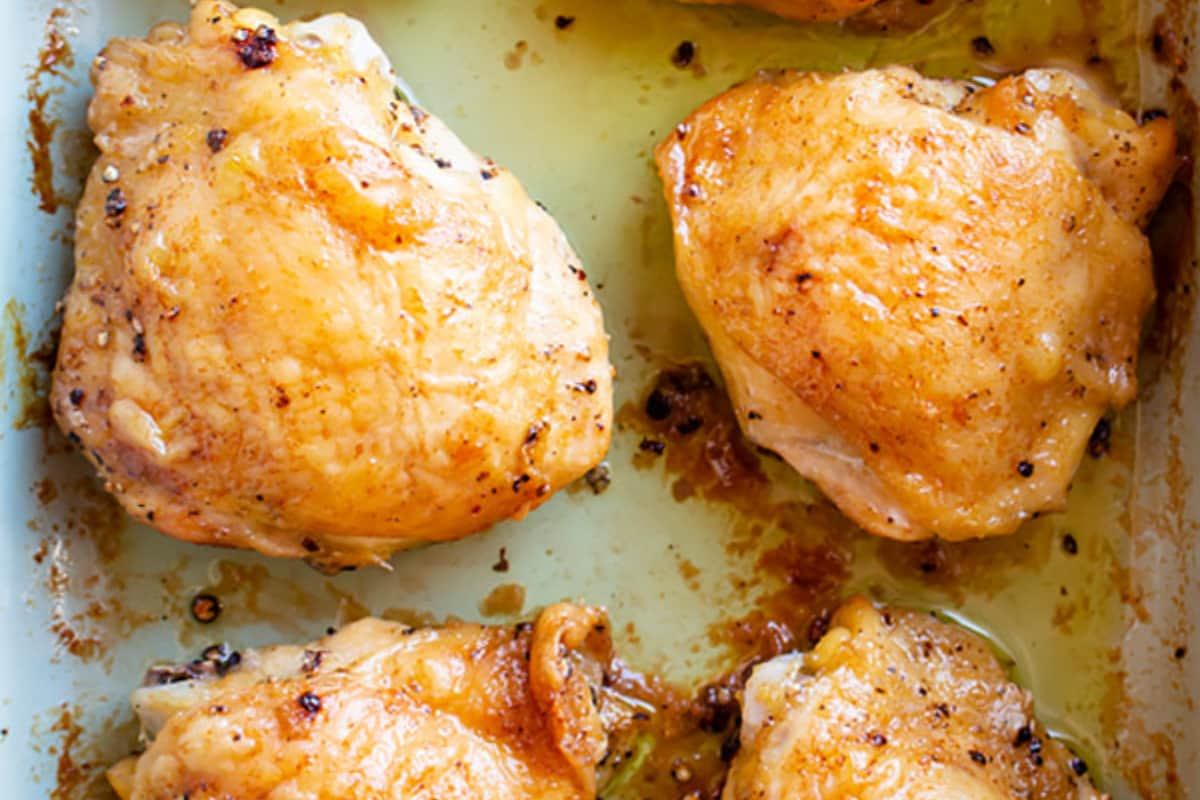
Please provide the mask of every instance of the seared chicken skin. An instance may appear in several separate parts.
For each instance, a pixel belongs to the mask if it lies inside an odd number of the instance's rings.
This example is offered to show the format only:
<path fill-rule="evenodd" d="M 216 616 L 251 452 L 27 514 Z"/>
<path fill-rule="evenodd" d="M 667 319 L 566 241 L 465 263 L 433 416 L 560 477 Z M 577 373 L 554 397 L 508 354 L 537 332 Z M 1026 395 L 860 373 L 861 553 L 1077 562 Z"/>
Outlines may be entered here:
<path fill-rule="evenodd" d="M 937 536 L 954 540 L 1008 533 L 1036 512 L 1060 508 L 1091 432 L 1104 412 L 1133 400 L 1140 329 L 1154 295 L 1149 245 L 1141 230 L 1174 174 L 1175 138 L 1171 122 L 1160 118 L 1141 127 L 1062 71 L 1030 71 L 985 88 L 928 80 L 905 67 L 837 75 L 787 73 L 761 76 L 712 100 L 680 125 L 656 151 L 674 221 L 677 271 L 686 296 L 707 334 L 748 437 L 779 454 L 824 490 L 846 514 L 872 533 L 907 540 Z"/>
<path fill-rule="evenodd" d="M 723 800 L 865 800 L 1063 800 L 1101 797 L 1085 776 L 1086 765 L 1050 737 L 1034 717 L 1030 694 L 1009 681 L 984 641 L 962 629 L 939 622 L 926 613 L 878 609 L 858 597 L 836 612 L 830 630 L 809 654 L 779 657 L 756 668 L 745 689 L 740 749 L 726 783 Z"/>
<path fill-rule="evenodd" d="M 746 5 L 766 11 L 788 19 L 799 21 L 835 21 L 844 19 L 876 4 L 880 0 L 683 0 L 687 3 L 717 5 Z"/>
<path fill-rule="evenodd" d="M 160 25 L 144 40 L 113 40 L 92 67 L 96 94 L 88 116 L 100 154 L 77 212 L 76 276 L 68 294 L 51 402 L 60 425 L 83 449 L 129 512 L 170 535 L 196 542 L 251 548 L 273 555 L 304 556 L 328 567 L 378 562 L 395 548 L 464 536 L 530 510 L 602 459 L 610 438 L 611 372 L 600 311 L 565 235 L 510 173 L 471 152 L 436 118 L 401 101 L 385 58 L 357 22 L 338 15 L 284 26 L 264 12 L 206 0 L 194 7 L 190 26 Z"/>
<path fill-rule="evenodd" d="M 607 618 L 602 610 L 559 604 L 544 611 L 534 624 L 508 628 L 452 624 L 440 629 L 419 630 L 368 618 L 304 647 L 282 646 L 237 654 L 211 647 L 205 658 L 181 667 L 151 669 L 145 687 L 134 692 L 132 702 L 149 742 L 144 753 L 121 762 L 108 775 L 121 800 L 195 800 L 307 798 L 311 800 L 439 798 L 543 798 L 592 800 L 595 796 L 595 767 L 607 748 L 606 724 L 598 707 L 603 671 L 612 657 Z"/>

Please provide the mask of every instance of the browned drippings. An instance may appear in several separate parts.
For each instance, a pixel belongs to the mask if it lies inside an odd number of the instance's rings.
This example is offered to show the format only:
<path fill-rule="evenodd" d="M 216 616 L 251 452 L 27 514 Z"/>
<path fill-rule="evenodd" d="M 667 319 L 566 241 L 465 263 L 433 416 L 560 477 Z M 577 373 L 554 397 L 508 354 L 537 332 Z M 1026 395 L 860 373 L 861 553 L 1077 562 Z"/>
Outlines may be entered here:
<path fill-rule="evenodd" d="M 507 583 L 496 586 L 480 602 L 478 607 L 481 614 L 486 617 L 506 617 L 519 615 L 524 607 L 526 596 L 526 591 L 524 586 L 514 583 Z"/>
<path fill-rule="evenodd" d="M 737 713 L 732 696 L 715 685 L 691 694 L 631 668 L 615 658 L 604 672 L 604 686 L 622 697 L 635 699 L 648 710 L 635 714 L 625 727 L 612 733 L 609 750 L 600 765 L 601 795 L 606 796 L 605 788 L 620 789 L 619 795 L 640 798 L 717 798 L 723 783 L 728 761 L 722 759 L 722 747 L 728 753 L 727 741 L 736 737 Z"/>
<path fill-rule="evenodd" d="M 613 680 L 617 690 L 653 705 L 658 712 L 622 734 L 606 770 L 621 773 L 621 759 L 636 757 L 638 737 L 650 737 L 655 745 L 626 785 L 627 796 L 650 798 L 719 798 L 728 761 L 736 751 L 739 716 L 737 695 L 755 665 L 782 653 L 806 647 L 845 592 L 854 541 L 853 528 L 823 500 L 810 504 L 774 497 L 769 473 L 774 455 L 759 450 L 743 436 L 725 391 L 704 364 L 693 362 L 665 366 L 652 380 L 640 399 L 617 412 L 620 426 L 641 438 L 633 463 L 644 470 L 663 464 L 677 502 L 700 500 L 732 506 L 741 517 L 725 544 L 732 557 L 757 552 L 753 574 L 731 578 L 733 593 L 751 601 L 751 611 L 713 624 L 708 634 L 712 645 L 725 653 L 729 667 L 721 675 L 693 692 L 673 688 L 623 668 Z M 783 531 L 782 540 L 767 539 L 768 531 Z M 680 569 L 686 580 L 690 562 L 681 562 Z"/>
<path fill-rule="evenodd" d="M 732 594 L 749 603 L 751 611 L 720 621 L 709 629 L 710 644 L 725 654 L 726 672 L 696 692 L 669 691 L 656 683 L 648 697 L 661 712 L 644 724 L 640 734 L 654 737 L 655 746 L 631 780 L 637 797 L 718 797 L 726 759 L 736 747 L 738 695 L 753 667 L 780 654 L 808 649 L 826 633 L 831 613 L 850 592 L 872 587 L 853 585 L 855 559 L 868 559 L 900 582 L 916 583 L 955 604 L 968 590 L 983 597 L 1007 588 L 1015 570 L 1037 571 L 1064 548 L 1062 534 L 1052 525 L 1027 525 L 1012 536 L 962 544 L 937 541 L 907 543 L 868 536 L 815 491 L 807 501 L 776 492 L 776 479 L 790 471 L 772 454 L 757 448 L 743 436 L 722 386 L 701 363 L 668 364 L 650 382 L 639 400 L 622 408 L 617 419 L 639 443 L 633 462 L 642 469 L 662 465 L 678 502 L 707 501 L 732 506 L 739 514 L 724 544 L 731 557 L 753 556 L 754 569 L 730 576 Z M 1123 462 L 1132 457 L 1129 437 L 1117 436 L 1102 457 Z M 1065 627 L 1086 599 L 1071 597 L 1056 610 L 1059 624 Z M 1081 541 L 1072 534 L 1071 542 L 1077 552 Z"/>
<path fill-rule="evenodd" d="M 65 72 L 74 66 L 74 57 L 68 41 L 59 29 L 68 15 L 64 7 L 56 7 L 46 21 L 43 45 L 39 50 L 37 64 L 29 74 L 26 96 L 30 104 L 28 115 L 29 130 L 26 145 L 31 158 L 33 191 L 38 200 L 38 209 L 53 215 L 66 200 L 56 190 L 54 184 L 54 165 L 51 146 L 60 121 L 48 117 L 47 102 L 56 90 L 47 85 L 53 78 L 62 78 Z"/>
<path fill-rule="evenodd" d="M 49 730 L 61 738 L 51 751 L 56 756 L 55 767 L 55 784 L 49 795 L 50 800 L 81 800 L 111 796 L 104 778 L 104 770 L 108 766 L 103 758 L 90 751 L 85 738 L 85 729 L 77 719 L 80 715 L 79 709 L 65 703 L 60 706 L 59 715 Z"/>
<path fill-rule="evenodd" d="M 57 640 L 58 651 L 86 661 L 109 655 L 109 645 L 123 638 L 132 630 L 152 620 L 149 614 L 121 609 L 113 600 L 113 589 L 102 567 L 117 558 L 123 548 L 125 516 L 113 499 L 88 477 L 71 477 L 68 472 L 57 480 L 47 476 L 29 486 L 42 509 L 42 514 L 30 521 L 28 527 L 43 534 L 32 556 L 33 562 L 45 572 L 43 582 L 50 609 L 48 627 Z"/>
<path fill-rule="evenodd" d="M 617 420 L 620 426 L 640 434 L 642 438 L 634 462 L 639 468 L 648 468 L 663 459 L 668 473 L 673 476 L 672 492 L 676 500 L 682 501 L 694 496 L 730 504 L 744 513 L 760 517 L 764 502 L 769 502 L 770 485 L 754 446 L 742 435 L 726 393 L 702 363 L 690 362 L 665 367 L 655 377 L 639 403 L 627 404 L 618 411 Z"/>
<path fill-rule="evenodd" d="M 915 542 L 904 542 L 882 538 L 866 540 L 866 546 L 874 559 L 891 575 L 902 580 L 917 582 L 940 593 L 952 601 L 961 602 L 967 589 L 977 594 L 993 594 L 1007 587 L 1015 568 L 1031 571 L 1048 562 L 1055 546 L 1053 538 L 1043 527 L 1027 524 L 1012 534 L 977 541 L 951 542 L 934 539 Z"/>
<path fill-rule="evenodd" d="M 4 326 L 9 334 L 16 373 L 14 382 L 18 407 L 12 426 L 20 430 L 35 428 L 49 430 L 53 428 L 53 420 L 48 400 L 51 373 L 55 362 L 58 338 L 57 321 L 53 321 L 36 337 L 31 336 L 23 319 L 20 305 L 11 298 L 5 305 L 3 310 Z"/>

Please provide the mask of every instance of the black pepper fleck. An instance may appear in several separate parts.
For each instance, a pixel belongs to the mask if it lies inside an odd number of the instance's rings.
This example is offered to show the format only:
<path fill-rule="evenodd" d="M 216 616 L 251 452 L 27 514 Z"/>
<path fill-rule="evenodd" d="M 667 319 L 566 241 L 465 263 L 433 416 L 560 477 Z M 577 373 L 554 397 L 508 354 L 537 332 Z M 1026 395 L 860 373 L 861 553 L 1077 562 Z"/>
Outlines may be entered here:
<path fill-rule="evenodd" d="M 575 16 L 557 15 L 554 21 L 555 27 L 559 30 L 566 30 L 572 26 L 576 20 Z"/>
<path fill-rule="evenodd" d="M 208 664 L 215 670 L 218 676 L 223 676 L 236 667 L 241 663 L 242 657 L 238 651 L 232 651 L 227 644 L 223 644 L 209 646 L 203 652 L 200 660 L 193 662 L 193 666 Z"/>
<path fill-rule="evenodd" d="M 1088 770 L 1087 764 L 1081 759 L 1077 757 L 1073 757 L 1069 763 L 1070 767 L 1075 774 L 1082 777 Z"/>
<path fill-rule="evenodd" d="M 683 40 L 675 49 L 671 57 L 671 61 L 677 68 L 684 69 L 691 65 L 696 55 L 696 47 L 694 43 L 688 40 Z"/>
<path fill-rule="evenodd" d="M 311 673 L 317 670 L 323 662 L 326 652 L 323 650 L 310 650 L 306 649 L 303 654 L 303 660 L 301 666 L 301 670 L 305 673 Z"/>
<path fill-rule="evenodd" d="M 278 40 L 274 30 L 267 25 L 260 25 L 249 38 L 242 42 L 238 50 L 238 55 L 244 65 L 250 69 L 256 69 L 268 66 L 277 59 L 277 51 L 276 47 Z M 235 37 L 235 42 L 239 41 Z"/>
<path fill-rule="evenodd" d="M 969 750 L 969 755 L 974 762 L 981 765 L 987 765 L 987 757 L 980 751 L 972 749 L 973 750 Z"/>
<path fill-rule="evenodd" d="M 1024 478 L 1030 478 L 1034 473 L 1034 466 L 1031 462 L 1022 460 L 1018 465 L 1017 470 L 1019 475 Z"/>
<path fill-rule="evenodd" d="M 648 452 L 657 455 L 661 455 L 665 449 L 665 444 L 661 441 L 649 439 L 643 439 L 639 445 L 639 449 L 644 452 Z"/>
<path fill-rule="evenodd" d="M 127 209 L 127 201 L 122 190 L 118 187 L 111 190 L 107 195 L 104 208 L 106 216 L 111 218 L 121 216 Z"/>
<path fill-rule="evenodd" d="M 510 567 L 510 563 L 507 557 L 507 548 L 501 546 L 499 553 L 497 562 L 492 565 L 492 571 L 499 573 L 505 573 L 509 571 Z"/>
<path fill-rule="evenodd" d="M 1077 541 L 1073 535 L 1067 532 L 1062 539 L 1062 547 L 1065 553 L 1069 555 L 1076 555 L 1078 552 L 1078 545 Z"/>
<path fill-rule="evenodd" d="M 976 53 L 982 56 L 989 56 L 994 55 L 995 51 L 994 47 L 986 36 L 980 36 L 972 39 L 971 43 L 972 47 Z"/>
<path fill-rule="evenodd" d="M 1088 453 L 1093 458 L 1100 458 L 1107 454 L 1110 449 L 1111 431 L 1111 422 L 1106 418 L 1101 418 L 1097 423 L 1089 439 L 1088 446 Z"/>
<path fill-rule="evenodd" d="M 611 484 L 611 474 L 607 463 L 602 463 L 591 469 L 585 474 L 584 479 L 595 495 L 601 495 Z"/>
<path fill-rule="evenodd" d="M 320 711 L 322 706 L 320 697 L 310 691 L 306 691 L 297 698 L 297 702 L 301 709 L 305 711 L 308 715 L 313 715 Z"/>
<path fill-rule="evenodd" d="M 68 395 L 71 405 L 76 406 L 81 405 L 85 397 L 85 391 L 79 388 L 73 388 Z"/>
<path fill-rule="evenodd" d="M 219 152 L 225 148 L 228 135 L 228 131 L 223 128 L 209 130 L 206 136 L 206 142 L 209 148 L 214 154 Z"/>
<path fill-rule="evenodd" d="M 646 403 L 646 413 L 649 418 L 656 421 L 662 421 L 668 418 L 671 413 L 671 408 L 670 403 L 665 394 L 656 389 L 648 397 Z"/>
<path fill-rule="evenodd" d="M 220 615 L 223 608 L 219 599 L 213 594 L 202 593 L 193 597 L 190 606 L 191 615 L 198 622 L 202 624 L 212 624 Z"/>

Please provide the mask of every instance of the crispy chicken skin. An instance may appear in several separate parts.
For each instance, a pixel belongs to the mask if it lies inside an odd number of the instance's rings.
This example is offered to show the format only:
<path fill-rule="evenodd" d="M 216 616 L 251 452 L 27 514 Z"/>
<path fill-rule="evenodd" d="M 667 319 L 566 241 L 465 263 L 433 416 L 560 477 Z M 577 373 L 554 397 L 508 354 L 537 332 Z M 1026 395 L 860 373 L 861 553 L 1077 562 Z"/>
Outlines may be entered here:
<path fill-rule="evenodd" d="M 332 635 L 305 646 L 281 646 L 237 654 L 211 648 L 207 658 L 180 667 L 151 669 L 145 687 L 134 692 L 132 702 L 149 743 L 144 753 L 115 765 L 108 775 L 121 800 L 195 800 L 308 798 L 312 800 L 431 798 L 543 798 L 592 800 L 595 796 L 595 768 L 608 743 L 597 700 L 603 672 L 612 655 L 607 616 L 602 610 L 562 604 L 545 609 L 535 623 L 506 628 L 457 623 L 425 631 L 375 619 L 361 620 Z"/>
<path fill-rule="evenodd" d="M 1033 715 L 1032 696 L 1009 681 L 985 642 L 963 629 L 936 621 L 931 615 L 909 611 L 879 610 L 862 598 L 852 599 L 835 614 L 831 628 L 810 654 L 779 657 L 756 668 L 745 689 L 740 750 L 731 767 L 722 800 L 976 800 L 1100 798 L 1084 773 L 1085 765 L 1049 736 Z"/>
<path fill-rule="evenodd" d="M 879 0 L 683 0 L 689 3 L 715 5 L 747 5 L 789 19 L 799 21 L 835 21 L 847 18 L 879 2 Z"/>
<path fill-rule="evenodd" d="M 465 536 L 506 518 L 521 516 L 599 461 L 608 447 L 611 417 L 611 367 L 599 308 L 564 234 L 510 173 L 471 152 L 438 119 L 399 100 L 387 61 L 358 22 L 339 15 L 285 26 L 261 11 L 205 0 L 195 5 L 190 26 L 160 25 L 144 40 L 114 40 L 95 62 L 89 119 L 100 153 L 77 213 L 76 275 L 68 294 L 51 402 L 58 422 L 95 464 L 113 492 L 134 516 L 177 538 L 309 558 L 327 567 L 378 562 L 395 548 Z"/>
<path fill-rule="evenodd" d="M 787 73 L 766 75 L 734 88 L 700 108 L 660 145 L 656 155 L 674 221 L 677 273 L 688 301 L 704 327 L 748 437 L 779 454 L 824 490 L 845 513 L 870 532 L 904 540 L 937 536 L 955 540 L 1009 533 L 1035 512 L 1060 508 L 1095 423 L 1110 407 L 1122 407 L 1136 396 L 1135 365 L 1142 322 L 1154 296 L 1150 249 L 1141 229 L 1167 188 L 1175 166 L 1174 127 L 1164 118 L 1140 126 L 1062 71 L 1029 71 L 980 90 L 962 84 L 928 80 L 905 67 L 836 75 Z"/>

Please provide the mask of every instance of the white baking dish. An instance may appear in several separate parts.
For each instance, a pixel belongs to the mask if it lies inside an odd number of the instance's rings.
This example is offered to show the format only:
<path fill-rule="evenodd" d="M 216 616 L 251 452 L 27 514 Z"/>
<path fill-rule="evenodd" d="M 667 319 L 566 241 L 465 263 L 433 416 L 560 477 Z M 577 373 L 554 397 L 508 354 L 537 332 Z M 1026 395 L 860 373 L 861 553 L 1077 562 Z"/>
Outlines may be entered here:
<path fill-rule="evenodd" d="M 525 612 L 568 596 L 608 606 L 628 661 L 685 683 L 721 672 L 727 658 L 709 642 L 711 627 L 747 611 L 775 578 L 755 572 L 756 552 L 730 552 L 751 524 L 728 503 L 673 499 L 671 475 L 631 465 L 640 435 L 629 429 L 618 434 L 610 458 L 612 486 L 601 496 L 584 489 L 562 494 L 526 519 L 464 542 L 398 555 L 391 571 L 368 570 L 327 578 L 300 564 L 180 544 L 125 520 L 92 482 L 89 471 L 56 431 L 29 424 L 30 356 L 44 341 L 71 268 L 69 200 L 90 160 L 84 123 L 88 62 L 110 36 L 143 34 L 153 21 L 186 17 L 185 0 L 7 0 L 1 59 L 6 81 L 1 130 L 0 300 L 4 306 L 4 429 L 0 436 L 0 770 L 4 798 L 106 797 L 99 768 L 127 752 L 135 740 L 125 697 L 151 662 L 185 657 L 221 638 L 241 646 L 308 637 L 365 610 L 429 618 L 483 618 L 479 603 L 498 584 L 523 586 Z M 569 232 L 604 305 L 619 374 L 618 405 L 635 399 L 664 360 L 705 356 L 703 341 L 673 282 L 667 221 L 648 157 L 653 144 L 695 105 L 761 66 L 832 67 L 921 57 L 933 71 L 954 70 L 963 40 L 930 31 L 915 43 L 895 37 L 850 44 L 844 33 L 808 31 L 740 10 L 690 8 L 656 0 L 291 0 L 268 9 L 285 17 L 339 9 L 364 19 L 423 104 L 442 116 L 470 145 L 512 168 Z M 867 590 L 879 599 L 941 608 L 989 633 L 1014 660 L 1016 676 L 1035 691 L 1043 719 L 1084 751 L 1107 789 L 1119 797 L 1200 797 L 1200 644 L 1193 627 L 1200 618 L 1200 557 L 1190 541 L 1200 520 L 1200 491 L 1189 478 L 1200 465 L 1200 409 L 1190 402 L 1200 379 L 1200 350 L 1181 289 L 1172 315 L 1158 329 L 1141 402 L 1117 420 L 1113 457 L 1084 464 L 1068 513 L 1041 519 L 1009 543 L 972 550 L 979 576 L 954 589 L 901 577 L 878 562 L 890 551 L 862 543 L 847 590 Z M 39 210 L 28 146 L 32 95 L 47 90 L 56 189 L 67 199 L 55 214 Z M 45 49 L 48 21 L 66 38 L 75 63 L 29 77 Z M 1167 105 L 1169 68 L 1151 59 L 1143 73 L 1140 98 L 1147 109 Z M 217 623 L 202 627 L 188 613 L 189 598 L 205 589 L 219 595 L 225 609 Z M 1177 32 L 1200 34 L 1195 4 L 1176 2 L 1167 13 Z M 697 63 L 680 70 L 669 57 L 683 39 L 699 43 Z M 1125 3 L 1149 42 L 1159 10 Z M 812 501 L 813 490 L 798 480 L 782 480 L 780 495 Z M 1073 558 L 1058 546 L 1068 531 L 1080 544 Z M 1187 85 L 1200 88 L 1200 64 L 1193 62 Z M 1027 13 L 1045 11 L 1043 0 L 1017 4 Z M 576 18 L 565 32 L 553 25 L 557 14 Z M 1172 233 L 1180 242 L 1196 233 L 1180 223 Z M 496 571 L 503 550 L 510 569 Z"/>

